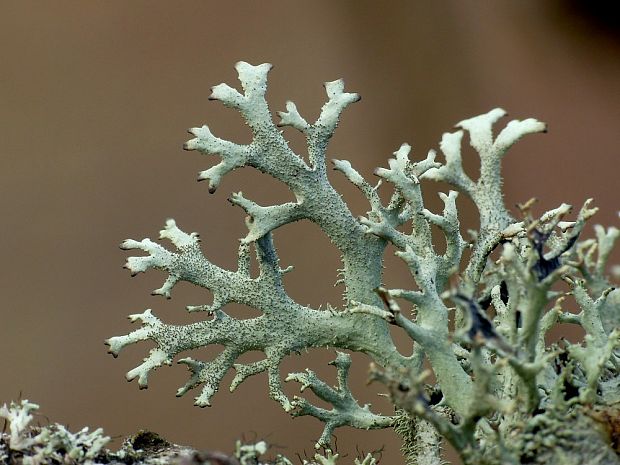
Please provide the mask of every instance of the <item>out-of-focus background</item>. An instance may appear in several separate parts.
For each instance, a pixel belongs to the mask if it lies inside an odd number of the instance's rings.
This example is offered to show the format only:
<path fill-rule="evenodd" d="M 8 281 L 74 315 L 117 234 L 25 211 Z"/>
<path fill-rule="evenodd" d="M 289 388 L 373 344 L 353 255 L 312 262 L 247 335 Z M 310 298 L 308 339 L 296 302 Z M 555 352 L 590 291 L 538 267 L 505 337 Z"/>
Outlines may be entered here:
<path fill-rule="evenodd" d="M 247 143 L 250 136 L 239 115 L 207 99 L 211 86 L 223 82 L 236 85 L 235 61 L 272 62 L 268 96 L 272 111 L 283 109 L 290 98 L 309 119 L 315 118 L 325 98 L 322 82 L 344 77 L 348 90 L 361 93 L 363 100 L 346 110 L 328 156 L 349 159 L 368 179 L 403 141 L 411 142 L 418 160 L 458 121 L 502 105 L 514 118 L 536 117 L 549 123 L 549 134 L 533 135 L 518 143 L 503 163 L 508 206 L 537 196 L 539 212 L 565 202 L 578 206 L 590 196 L 601 209 L 594 222 L 618 225 L 619 181 L 620 65 L 616 7 L 597 2 L 523 0 L 518 2 L 406 1 L 221 2 L 211 1 L 4 1 L 0 2 L 0 194 L 2 289 L 0 312 L 0 402 L 24 397 L 42 404 L 42 413 L 73 428 L 102 426 L 109 435 L 121 437 L 142 428 L 153 430 L 178 443 L 230 452 L 236 439 L 267 439 L 279 454 L 310 453 L 322 426 L 313 418 L 290 419 L 267 395 L 265 375 L 246 381 L 232 396 L 224 386 L 208 410 L 193 407 L 191 395 L 176 400 L 174 393 L 188 378 L 184 366 L 158 369 L 145 392 L 124 381 L 124 373 L 141 361 L 150 347 L 147 343 L 127 348 L 116 361 L 107 353 L 102 340 L 134 329 L 124 316 L 151 308 L 166 322 L 188 322 L 202 317 L 185 315 L 184 305 L 208 303 L 210 295 L 188 285 L 178 285 L 170 301 L 148 295 L 166 276 L 154 271 L 133 279 L 121 267 L 127 255 L 116 246 L 125 238 L 156 237 L 166 218 L 173 217 L 184 230 L 201 232 L 205 254 L 220 266 L 234 268 L 238 237 L 245 235 L 242 210 L 230 207 L 225 200 L 232 191 L 243 190 L 247 197 L 264 204 L 290 199 L 286 189 L 248 168 L 228 175 L 214 196 L 195 180 L 196 173 L 216 161 L 181 149 L 187 128 L 207 123 L 218 136 Z M 315 226 L 303 223 L 283 227 L 275 236 L 283 264 L 297 267 L 285 280 L 289 293 L 303 304 L 339 303 L 341 289 L 333 288 L 339 255 Z M 383 464 L 400 465 L 399 442 L 390 431 L 366 432 L 338 429 L 338 450 L 350 456 L 383 448 Z M 326 365 L 334 352 L 318 351 L 287 359 L 283 372 L 312 367 L 333 382 L 333 373 Z M 363 387 L 368 361 L 356 355 L 353 374 L 356 396 L 381 408 L 380 387 Z M 405 287 L 409 281 L 405 267 L 389 256 L 385 284 Z M 336 173 L 331 177 L 358 214 L 367 211 L 361 196 Z M 476 226 L 473 207 L 461 196 L 463 223 Z M 440 208 L 432 184 L 427 195 L 430 209 Z M 304 149 L 299 137 L 287 130 L 299 152 Z M 251 317 L 252 311 L 236 307 L 233 314 Z M 467 164 L 472 173 L 478 165 L 472 155 Z M 217 347 L 200 355 L 217 354 Z M 286 387 L 292 396 L 298 386 Z"/>

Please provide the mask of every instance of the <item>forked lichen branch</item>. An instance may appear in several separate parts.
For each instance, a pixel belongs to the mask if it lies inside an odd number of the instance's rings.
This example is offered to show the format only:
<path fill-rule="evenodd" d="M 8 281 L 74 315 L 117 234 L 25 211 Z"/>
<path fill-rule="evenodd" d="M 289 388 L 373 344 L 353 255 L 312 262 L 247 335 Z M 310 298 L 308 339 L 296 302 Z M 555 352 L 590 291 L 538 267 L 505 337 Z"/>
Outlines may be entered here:
<path fill-rule="evenodd" d="M 237 271 L 222 269 L 203 255 L 197 233 L 186 234 L 170 219 L 159 236 L 172 242 L 170 248 L 148 239 L 123 241 L 123 249 L 145 252 L 128 258 L 126 267 L 134 274 L 156 268 L 167 275 L 163 285 L 152 293 L 170 298 L 176 282 L 186 281 L 211 291 L 213 302 L 186 308 L 206 313 L 205 321 L 183 326 L 165 324 L 149 310 L 129 317 L 142 325 L 130 334 L 106 340 L 114 356 L 129 344 L 149 339 L 156 344 L 144 362 L 126 375 L 146 388 L 151 371 L 174 361 L 180 353 L 215 344 L 223 346 L 221 353 L 208 362 L 187 357 L 176 360 L 190 368 L 190 379 L 176 395 L 202 385 L 195 404 L 208 406 L 228 370 L 235 370 L 231 391 L 250 376 L 267 371 L 270 396 L 295 415 L 312 415 L 326 424 L 316 446 L 328 447 L 334 430 L 342 425 L 365 429 L 394 427 L 404 440 L 407 463 L 440 464 L 441 437 L 454 444 L 465 463 L 516 464 L 526 457 L 534 463 L 564 463 L 552 446 L 562 443 L 561 419 L 573 418 L 585 430 L 578 432 L 592 444 L 606 443 L 585 412 L 592 404 L 602 408 L 620 400 L 614 392 L 620 385 L 619 329 L 620 297 L 604 273 L 619 230 L 596 227 L 596 239 L 579 240 L 588 219 L 596 212 L 588 200 L 572 220 L 566 203 L 539 216 L 533 215 L 533 202 L 525 202 L 515 214 L 506 209 L 502 191 L 501 163 L 509 148 L 524 135 L 546 132 L 546 125 L 534 119 L 510 121 L 503 129 L 495 129 L 506 112 L 500 108 L 458 123 L 456 131 L 444 134 L 439 145 L 443 162 L 432 149 L 421 161 L 410 160 L 411 146 L 403 143 L 386 166 L 375 171 L 381 182 L 374 186 L 346 160 L 332 160 L 333 167 L 363 193 L 371 207 L 366 215 L 357 219 L 328 179 L 327 149 L 342 112 L 360 96 L 345 91 L 342 79 L 325 84 L 327 99 L 317 120 L 309 123 L 291 101 L 275 125 L 265 97 L 269 64 L 254 66 L 240 61 L 236 66 L 242 91 L 223 84 L 213 87 L 210 98 L 240 112 L 252 132 L 252 141 L 245 145 L 217 138 L 207 126 L 193 128 L 185 149 L 220 157 L 220 162 L 198 174 L 213 194 L 231 170 L 251 166 L 287 185 L 296 201 L 264 206 L 236 192 L 229 199 L 247 214 L 247 235 L 240 239 Z M 344 300 L 341 308 L 314 309 L 295 302 L 287 293 L 281 277 L 293 267 L 281 268 L 272 237 L 273 230 L 302 219 L 315 223 L 341 252 Z M 386 385 L 396 411 L 372 412 L 369 405 L 358 405 L 348 384 L 349 356 L 344 350 L 366 353 L 373 360 L 373 378 Z M 318 347 L 336 348 L 337 387 L 331 387 L 311 371 L 281 375 L 279 365 L 288 354 Z M 408 288 L 391 288 L 382 277 L 383 256 L 390 243 L 408 268 L 413 284 Z M 468 196 L 477 207 L 481 224 L 469 241 L 464 240 L 458 218 L 458 194 Z M 445 206 L 440 214 L 426 209 L 422 189 L 427 180 L 447 182 L 454 190 L 439 194 Z M 587 333 L 583 341 L 548 343 L 547 334 L 560 323 L 578 324 Z M 332 406 L 331 410 L 316 406 L 301 396 L 290 398 L 283 389 L 281 379 L 296 381 Z M 306 137 L 308 161 L 291 149 L 278 126 L 290 126 Z M 480 172 L 475 180 L 463 170 L 462 147 L 465 136 L 480 159 Z M 413 341 L 413 354 L 401 355 L 390 335 L 390 325 L 400 326 Z M 229 303 L 239 303 L 258 309 L 260 316 L 240 321 L 225 312 Z M 248 351 L 263 351 L 264 359 L 244 365 L 237 359 Z M 446 249 L 440 253 L 432 240 L 435 227 L 445 236 Z M 377 191 L 382 182 L 394 189 L 386 203 Z M 598 455 L 610 463 L 619 463 L 610 446 Z M 258 277 L 250 275 L 252 248 L 259 268 Z M 423 368 L 427 360 L 434 376 L 432 383 Z M 567 296 L 572 296 L 577 308 L 569 309 Z M 328 454 L 321 459 L 332 463 L 337 456 Z"/>

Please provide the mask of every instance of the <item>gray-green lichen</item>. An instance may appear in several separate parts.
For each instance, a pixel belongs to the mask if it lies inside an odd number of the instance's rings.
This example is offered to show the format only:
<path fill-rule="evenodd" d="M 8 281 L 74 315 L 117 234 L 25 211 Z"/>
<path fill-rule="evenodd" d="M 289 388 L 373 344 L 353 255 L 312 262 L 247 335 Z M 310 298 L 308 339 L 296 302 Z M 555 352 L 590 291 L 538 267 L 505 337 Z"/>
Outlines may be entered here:
<path fill-rule="evenodd" d="M 0 418 L 5 419 L 5 426 L 0 436 L 0 464 L 8 464 L 39 465 L 57 463 L 93 464 L 100 463 L 100 459 L 106 454 L 105 446 L 110 440 L 100 428 L 90 432 L 86 427 L 73 434 L 62 425 L 56 424 L 35 428 L 31 425 L 33 414 L 40 406 L 25 400 L 18 403 L 5 404 L 0 409 Z"/>
<path fill-rule="evenodd" d="M 0 417 L 6 422 L 0 436 L 0 465 L 7 465 L 203 465 L 293 465 L 289 459 L 279 454 L 274 457 L 269 457 L 269 446 L 264 440 L 250 445 L 237 441 L 234 451 L 231 455 L 215 451 L 199 451 L 189 447 L 172 444 L 153 432 L 141 431 L 125 440 L 119 450 L 113 452 L 105 447 L 110 441 L 110 437 L 104 436 L 102 429 L 98 428 L 91 432 L 86 427 L 76 433 L 72 433 L 63 425 L 54 422 L 45 426 L 35 426 L 33 419 L 40 406 L 26 400 L 0 407 Z M 324 454 L 315 454 L 312 461 L 303 461 L 308 465 L 337 465 L 338 455 L 328 451 Z M 369 454 L 362 460 L 354 459 L 354 465 L 375 465 L 375 459 Z"/>
<path fill-rule="evenodd" d="M 432 150 L 420 161 L 410 160 L 410 146 L 404 143 L 384 167 L 374 173 L 395 190 L 386 204 L 376 190 L 348 161 L 332 160 L 333 167 L 364 193 L 371 207 L 365 217 L 356 218 L 327 178 L 326 150 L 343 110 L 360 96 L 345 91 L 342 79 L 324 84 L 328 99 L 315 123 L 306 121 L 291 101 L 275 125 L 265 99 L 269 64 L 254 66 L 240 61 L 236 66 L 243 91 L 221 84 L 214 87 L 210 98 L 240 112 L 253 133 L 252 143 L 242 145 L 215 137 L 207 126 L 191 129 L 193 137 L 184 148 L 220 157 L 221 162 L 199 174 L 213 193 L 228 172 L 249 165 L 287 185 L 297 201 L 264 207 L 236 192 L 229 200 L 247 213 L 247 235 L 240 240 L 237 270 L 219 268 L 202 254 L 197 233 L 185 233 L 170 219 L 159 236 L 172 242 L 172 250 L 148 239 L 123 241 L 122 248 L 147 254 L 128 258 L 126 266 L 133 274 L 156 268 L 168 274 L 163 286 L 153 292 L 169 298 L 177 281 L 187 281 L 210 290 L 214 296 L 212 304 L 186 307 L 190 311 L 205 311 L 206 320 L 186 326 L 165 324 L 149 310 L 129 317 L 142 326 L 125 336 L 112 337 L 106 341 L 115 357 L 128 344 L 151 339 L 156 345 L 144 362 L 126 375 L 145 388 L 150 371 L 173 362 L 180 352 L 215 344 L 225 347 L 214 360 L 179 359 L 190 369 L 190 380 L 177 391 L 177 396 L 202 385 L 195 404 L 207 407 L 229 369 L 235 370 L 231 391 L 252 374 L 268 372 L 270 396 L 294 415 L 312 415 L 326 424 L 316 446 L 328 447 L 335 428 L 346 425 L 364 429 L 393 427 L 402 436 L 407 463 L 440 464 L 441 440 L 451 442 L 465 463 L 513 464 L 524 463 L 620 463 L 613 447 L 614 406 L 620 399 L 619 317 L 620 299 L 606 275 L 607 263 L 619 230 L 596 225 L 595 239 L 579 239 L 587 221 L 596 211 L 587 200 L 572 220 L 566 203 L 539 216 L 533 214 L 531 201 L 520 206 L 517 219 L 505 207 L 502 191 L 501 162 L 509 148 L 523 136 L 547 131 L 545 124 L 534 119 L 514 120 L 499 130 L 495 125 L 507 113 L 502 108 L 459 122 L 455 131 L 443 135 L 439 146 L 444 162 Z M 271 233 L 284 224 L 306 219 L 318 225 L 342 254 L 343 308 L 314 309 L 296 302 L 286 293 L 281 276 L 292 268 L 281 269 Z M 373 378 L 385 384 L 396 410 L 377 414 L 354 399 L 347 381 L 350 359 L 345 352 L 336 353 L 337 387 L 329 386 L 310 371 L 285 375 L 286 381 L 296 381 L 333 407 L 329 410 L 316 406 L 302 397 L 289 398 L 282 389 L 280 363 L 288 354 L 317 346 L 366 353 L 373 361 Z M 391 289 L 382 283 L 383 254 L 390 243 L 411 272 L 412 284 L 409 289 Z M 462 237 L 457 212 L 457 195 L 469 196 L 479 210 L 479 227 L 467 241 Z M 426 210 L 421 187 L 428 180 L 445 182 L 455 189 L 440 195 L 444 205 L 443 213 Z M 586 335 L 582 341 L 548 343 L 546 333 L 561 322 L 580 326 Z M 463 170 L 461 151 L 465 134 L 480 160 L 480 175 L 474 180 Z M 278 126 L 291 126 L 307 138 L 308 161 L 292 151 Z M 415 343 L 411 357 L 400 354 L 390 335 L 389 324 L 401 327 Z M 255 307 L 262 315 L 241 321 L 227 314 L 225 306 L 233 302 Z M 266 354 L 263 360 L 247 364 L 236 362 L 243 353 L 258 350 Z M 446 250 L 438 253 L 430 233 L 435 226 L 445 235 Z M 597 449 L 587 461 L 578 451 L 581 442 Z M 259 276 L 250 275 L 251 249 L 255 252 Z M 422 366 L 428 361 L 435 379 L 431 384 Z"/>

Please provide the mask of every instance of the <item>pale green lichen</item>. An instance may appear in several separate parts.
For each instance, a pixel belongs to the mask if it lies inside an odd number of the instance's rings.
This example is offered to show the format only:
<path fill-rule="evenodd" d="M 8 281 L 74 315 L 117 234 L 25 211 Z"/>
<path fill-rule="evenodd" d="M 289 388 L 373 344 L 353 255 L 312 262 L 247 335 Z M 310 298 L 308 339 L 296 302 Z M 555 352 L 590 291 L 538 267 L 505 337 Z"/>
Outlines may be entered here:
<path fill-rule="evenodd" d="M 214 87 L 210 98 L 239 111 L 252 131 L 253 141 L 245 146 L 215 137 L 207 126 L 191 129 L 193 137 L 184 148 L 220 157 L 221 162 L 199 174 L 213 193 L 228 172 L 249 165 L 287 185 L 297 201 L 262 207 L 237 192 L 229 200 L 247 213 L 248 234 L 240 240 L 236 272 L 217 267 L 202 254 L 197 233 L 186 234 L 170 219 L 159 237 L 172 241 L 174 252 L 148 239 L 124 241 L 123 249 L 145 251 L 145 256 L 129 257 L 126 265 L 133 274 L 156 268 L 168 274 L 163 286 L 153 292 L 169 298 L 176 282 L 187 281 L 212 291 L 213 303 L 186 307 L 190 311 L 204 311 L 209 319 L 186 326 L 165 324 L 149 310 L 129 317 L 142 326 L 126 336 L 112 337 L 106 341 L 115 357 L 128 344 L 149 339 L 157 344 L 143 363 L 126 374 L 144 389 L 151 371 L 174 360 L 178 353 L 214 344 L 225 347 L 213 361 L 179 359 L 190 368 L 190 379 L 176 395 L 202 385 L 195 404 L 207 407 L 229 369 L 236 370 L 231 391 L 249 376 L 267 371 L 270 396 L 295 415 L 312 415 L 326 423 L 316 447 L 328 446 L 334 429 L 346 425 L 364 429 L 394 427 L 403 438 L 407 464 L 440 464 L 441 437 L 452 444 L 467 464 L 566 463 L 567 452 L 585 459 L 575 452 L 556 450 L 572 438 L 600 447 L 590 463 L 619 463 L 603 424 L 587 414 L 593 405 L 604 410 L 620 400 L 619 316 L 620 299 L 606 275 L 607 263 L 620 231 L 595 226 L 596 239 L 579 240 L 587 221 L 597 211 L 586 201 L 574 220 L 566 220 L 572 208 L 565 204 L 536 217 L 530 201 L 521 206 L 516 220 L 503 204 L 501 162 L 508 149 L 523 136 L 547 131 L 545 124 L 534 119 L 514 120 L 494 133 L 494 128 L 506 112 L 500 108 L 457 123 L 457 130 L 443 135 L 439 147 L 446 162 L 438 162 L 434 150 L 417 163 L 409 158 L 411 147 L 405 143 L 376 175 L 395 189 L 388 203 L 383 202 L 374 187 L 347 161 L 333 160 L 334 168 L 360 189 L 372 207 L 365 217 L 355 218 L 327 177 L 326 150 L 343 110 L 360 96 L 345 91 L 342 79 L 325 84 L 328 99 L 315 123 L 306 121 L 292 102 L 287 103 L 278 126 L 291 126 L 307 138 L 308 161 L 293 152 L 272 119 L 265 97 L 269 64 L 254 66 L 240 61 L 236 66 L 243 93 L 223 84 Z M 295 302 L 285 291 L 281 276 L 292 268 L 281 269 L 271 231 L 299 219 L 315 222 L 342 254 L 343 308 L 314 309 Z M 378 414 L 356 402 L 346 381 L 351 358 L 341 351 L 334 362 L 338 375 L 338 387 L 330 387 L 311 371 L 289 374 L 285 380 L 299 382 L 334 408 L 318 408 L 302 397 L 289 398 L 282 389 L 279 364 L 286 355 L 313 347 L 329 347 L 365 353 L 374 360 L 373 377 L 386 385 L 397 411 Z M 382 284 L 383 253 L 390 243 L 411 272 L 413 284 L 410 289 L 392 289 Z M 457 213 L 457 194 L 467 195 L 479 209 L 480 225 L 468 242 L 463 239 Z M 424 180 L 443 181 L 456 189 L 440 196 L 445 206 L 441 215 L 425 209 L 422 188 Z M 580 342 L 547 342 L 546 334 L 559 323 L 579 324 L 587 336 Z M 465 134 L 480 159 L 480 174 L 475 180 L 462 169 L 462 145 Z M 390 335 L 389 324 L 401 327 L 415 344 L 411 357 L 400 354 Z M 257 308 L 262 316 L 241 321 L 226 314 L 225 305 L 235 302 Z M 265 359 L 247 364 L 236 362 L 243 353 L 259 350 L 265 354 Z M 442 254 L 433 243 L 432 228 L 438 228 L 445 237 L 446 247 Z M 260 274 L 250 275 L 251 247 L 255 252 Z M 428 361 L 436 380 L 429 385 L 422 366 Z M 331 465 L 337 457 L 329 454 L 316 460 Z M 562 423 L 573 418 L 576 433 Z"/>
<path fill-rule="evenodd" d="M 34 425 L 34 415 L 40 406 L 25 400 L 0 407 L 0 417 L 6 421 L 0 436 L 0 464 L 5 465 L 163 465 L 292 465 L 292 461 L 278 454 L 275 458 L 269 458 L 269 447 L 266 442 L 260 441 L 254 444 L 243 444 L 238 440 L 233 455 L 212 451 L 201 452 L 189 447 L 179 446 L 168 442 L 156 434 L 148 431 L 141 431 L 125 440 L 118 451 L 110 451 L 105 446 L 110 442 L 110 438 L 104 435 L 101 427 L 90 432 L 86 427 L 74 434 L 63 425 L 56 423 L 40 426 Z M 320 464 L 324 460 L 331 460 L 334 465 L 337 457 L 327 451 L 327 455 L 316 454 L 315 458 Z M 375 465 L 368 456 L 364 462 L 355 461 L 355 465 Z"/>
<path fill-rule="evenodd" d="M 106 452 L 105 446 L 110 440 L 100 428 L 90 432 L 86 427 L 76 433 L 72 433 L 61 424 L 52 424 L 37 428 L 32 427 L 33 417 L 32 413 L 38 410 L 39 406 L 24 399 L 19 403 L 12 403 L 8 406 L 4 404 L 0 409 L 0 417 L 6 420 L 5 428 L 9 431 L 0 433 L 0 463 L 19 463 L 25 465 L 39 465 L 57 463 L 70 463 L 91 465 L 104 462 L 99 460 Z"/>

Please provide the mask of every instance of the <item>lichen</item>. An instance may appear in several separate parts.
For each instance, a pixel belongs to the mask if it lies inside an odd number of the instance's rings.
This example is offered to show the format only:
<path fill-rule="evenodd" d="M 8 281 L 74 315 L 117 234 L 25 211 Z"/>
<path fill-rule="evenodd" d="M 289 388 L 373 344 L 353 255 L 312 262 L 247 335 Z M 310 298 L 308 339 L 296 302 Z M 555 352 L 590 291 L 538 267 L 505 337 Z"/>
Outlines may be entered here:
<path fill-rule="evenodd" d="M 619 298 L 606 274 L 609 257 L 620 231 L 595 225 L 596 238 L 581 239 L 587 221 L 597 212 L 588 199 L 571 220 L 572 207 L 566 204 L 537 215 L 530 200 L 511 213 L 503 200 L 501 163 L 509 148 L 525 135 L 546 132 L 546 125 L 536 119 L 512 120 L 503 128 L 496 128 L 505 111 L 498 108 L 458 123 L 455 131 L 443 134 L 439 146 L 444 162 L 438 161 L 435 150 L 417 162 L 410 159 L 411 146 L 404 143 L 375 175 L 394 189 L 389 202 L 383 202 L 377 191 L 347 160 L 332 160 L 333 167 L 361 191 L 371 205 L 367 215 L 357 219 L 327 178 L 327 148 L 343 110 L 360 97 L 345 91 L 342 79 L 324 84 L 328 99 L 315 122 L 304 120 L 294 103 L 288 102 L 276 126 L 265 99 L 269 63 L 256 66 L 241 62 L 236 65 L 242 92 L 222 83 L 214 87 L 210 98 L 240 112 L 253 134 L 251 143 L 244 145 L 215 137 L 207 125 L 189 130 L 194 136 L 184 148 L 220 158 L 220 162 L 199 174 L 199 180 L 207 180 L 209 193 L 217 190 L 226 174 L 240 167 L 252 167 L 287 185 L 297 201 L 262 207 L 238 192 L 229 201 L 246 211 L 248 234 L 240 240 L 237 270 L 222 269 L 203 255 L 197 234 L 184 232 L 170 219 L 159 236 L 172 242 L 172 250 L 148 239 L 124 241 L 121 248 L 147 254 L 128 258 L 126 267 L 134 274 L 153 268 L 164 271 L 168 278 L 154 293 L 169 298 L 176 283 L 183 280 L 209 290 L 215 296 L 210 304 L 188 306 L 186 310 L 205 312 L 205 321 L 184 326 L 165 324 L 150 309 L 129 318 L 142 324 L 134 332 L 106 340 L 115 357 L 128 344 L 150 339 L 155 345 L 143 363 L 126 374 L 145 389 L 150 371 L 173 362 L 179 353 L 218 343 L 224 350 L 210 362 L 186 357 L 176 361 L 189 366 L 190 380 L 177 391 L 177 396 L 202 385 L 195 405 L 208 406 L 228 370 L 235 369 L 231 391 L 251 375 L 268 372 L 269 395 L 294 415 L 313 415 L 326 425 L 315 446 L 329 447 L 334 428 L 349 426 L 363 429 L 394 428 L 402 436 L 407 463 L 440 464 L 441 440 L 450 442 L 467 464 L 586 463 L 578 444 L 598 445 L 587 463 L 620 463 L 602 428 L 593 428 L 594 420 L 584 412 L 588 408 L 605 409 L 620 401 Z M 315 223 L 342 254 L 343 307 L 319 309 L 299 304 L 287 294 L 281 277 L 293 268 L 281 268 L 271 232 L 278 228 L 301 219 Z M 363 352 L 373 360 L 372 378 L 385 385 L 396 410 L 377 414 L 355 400 L 348 382 L 350 358 L 345 351 Z M 311 371 L 280 375 L 280 362 L 289 354 L 316 347 L 336 348 L 337 387 L 331 387 Z M 383 257 L 389 244 L 410 270 L 412 285 L 407 289 L 393 289 L 382 282 Z M 462 236 L 457 207 L 458 194 L 470 197 L 479 212 L 479 227 L 467 241 Z M 442 181 L 455 189 L 440 195 L 445 207 L 440 214 L 425 209 L 422 187 L 428 181 Z M 586 335 L 581 342 L 547 342 L 547 333 L 560 323 L 579 325 Z M 289 398 L 282 388 L 281 379 L 298 382 L 333 407 L 329 411 L 302 397 Z M 308 160 L 292 151 L 278 126 L 290 126 L 306 136 Z M 465 134 L 481 162 L 476 180 L 462 170 L 462 147 Z M 400 326 L 414 343 L 412 356 L 401 355 L 391 337 L 389 325 Z M 239 303 L 258 309 L 259 317 L 239 321 L 225 312 L 228 303 Z M 252 363 L 237 362 L 248 351 L 262 351 L 266 358 Z M 447 245 L 442 253 L 433 241 L 432 229 L 441 230 Z M 252 248 L 260 271 L 256 278 L 250 274 Z M 327 454 L 317 462 L 332 465 L 336 456 Z M 433 382 L 423 367 L 426 361 L 432 369 Z"/>
<path fill-rule="evenodd" d="M 4 431 L 0 434 L 0 463 L 13 464 L 33 465 L 57 463 L 93 464 L 99 463 L 98 459 L 105 455 L 105 445 L 110 441 L 109 437 L 103 435 L 103 430 L 99 428 L 91 432 L 85 427 L 76 433 L 72 433 L 61 424 L 52 424 L 37 428 L 32 427 L 33 414 L 40 406 L 25 400 L 18 403 L 5 404 L 0 409 L 0 416 L 6 420 L 5 431 L 8 426 L 8 433 Z"/>
<path fill-rule="evenodd" d="M 5 425 L 0 435 L 0 465 L 51 465 L 55 464 L 78 465 L 262 465 L 293 465 L 290 460 L 280 454 L 270 459 L 269 446 L 264 440 L 254 444 L 237 441 L 233 455 L 215 451 L 200 451 L 168 442 L 157 434 L 150 431 L 140 431 L 134 435 L 126 438 L 119 450 L 113 452 L 105 447 L 111 439 L 104 435 L 101 427 L 89 432 L 88 428 L 84 428 L 76 433 L 72 433 L 63 425 L 56 423 L 41 426 L 33 425 L 34 414 L 40 406 L 25 400 L 0 407 L 0 417 L 5 419 Z M 319 454 L 315 454 L 315 461 L 330 460 L 333 465 L 338 457 L 329 452 L 326 456 Z M 356 460 L 354 465 L 375 465 L 368 457 L 362 464 Z"/>

